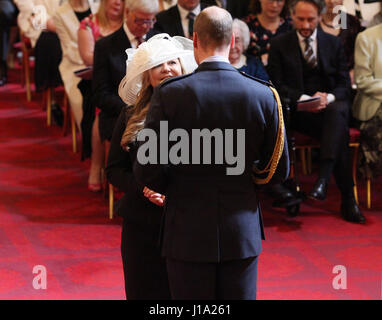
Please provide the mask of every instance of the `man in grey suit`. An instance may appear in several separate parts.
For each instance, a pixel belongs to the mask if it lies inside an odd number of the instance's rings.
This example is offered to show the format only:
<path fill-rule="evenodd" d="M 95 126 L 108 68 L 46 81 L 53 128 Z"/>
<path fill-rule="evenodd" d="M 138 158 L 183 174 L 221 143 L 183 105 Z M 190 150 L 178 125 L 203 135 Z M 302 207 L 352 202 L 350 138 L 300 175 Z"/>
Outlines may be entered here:
<path fill-rule="evenodd" d="M 194 27 L 194 54 L 199 67 L 194 73 L 170 79 L 155 88 L 143 131 L 149 135 L 155 134 L 155 139 L 143 143 L 143 135 L 139 138 L 142 150 L 149 150 L 153 157 L 160 155 L 160 161 L 142 162 L 144 151 L 139 150 L 134 169 L 136 179 L 149 188 L 166 196 L 161 241 L 162 254 L 166 259 L 170 288 L 173 299 L 256 299 L 258 257 L 262 249 L 261 243 L 264 233 L 260 207 L 253 178 L 253 166 L 257 167 L 256 182 L 262 184 L 272 181 L 284 181 L 289 173 L 289 161 L 283 123 L 281 106 L 277 102 L 277 93 L 270 84 L 241 73 L 231 66 L 228 59 L 230 49 L 234 44 L 232 29 L 232 17 L 226 10 L 213 6 L 203 10 L 196 19 Z M 162 129 L 166 126 L 171 130 L 170 141 Z M 174 152 L 180 146 L 180 154 Z"/>

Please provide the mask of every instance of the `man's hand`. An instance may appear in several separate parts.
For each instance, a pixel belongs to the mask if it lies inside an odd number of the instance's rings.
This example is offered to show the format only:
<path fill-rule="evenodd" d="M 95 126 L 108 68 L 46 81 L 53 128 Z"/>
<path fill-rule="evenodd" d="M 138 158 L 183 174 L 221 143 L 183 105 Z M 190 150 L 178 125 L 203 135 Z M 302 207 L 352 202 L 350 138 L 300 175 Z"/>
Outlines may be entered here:
<path fill-rule="evenodd" d="M 327 99 L 328 94 L 327 93 L 317 92 L 312 96 L 315 97 L 320 97 L 320 105 L 316 108 L 311 109 L 310 111 L 313 112 L 319 112 L 323 110 L 327 107 L 328 103 L 328 97 Z"/>

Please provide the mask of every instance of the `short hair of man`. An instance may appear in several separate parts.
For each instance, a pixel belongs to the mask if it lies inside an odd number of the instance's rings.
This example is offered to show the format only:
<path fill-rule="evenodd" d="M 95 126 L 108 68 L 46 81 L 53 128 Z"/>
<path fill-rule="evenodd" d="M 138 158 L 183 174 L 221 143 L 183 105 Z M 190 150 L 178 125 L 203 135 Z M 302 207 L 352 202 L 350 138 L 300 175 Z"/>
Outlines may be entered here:
<path fill-rule="evenodd" d="M 152 13 L 156 14 L 159 10 L 159 5 L 158 1 L 146 0 L 125 0 L 125 8 L 126 8 L 131 11 L 138 11 L 146 13 Z"/>
<path fill-rule="evenodd" d="M 310 3 L 311 4 L 317 8 L 319 16 L 322 13 L 325 7 L 325 4 L 323 0 L 292 0 L 290 4 L 290 8 L 291 12 L 295 12 L 296 5 L 300 2 Z"/>
<path fill-rule="evenodd" d="M 227 11 L 223 9 L 216 6 L 212 6 L 202 10 L 195 20 L 194 27 L 194 31 L 197 35 L 201 45 L 205 48 L 213 46 L 216 48 L 219 48 L 230 45 L 232 38 L 232 18 L 231 14 Z M 214 14 L 211 14 L 210 11 L 213 11 Z"/>
<path fill-rule="evenodd" d="M 235 18 L 233 21 L 233 29 L 237 29 L 240 31 L 240 35 L 242 39 L 244 51 L 247 50 L 248 47 L 250 42 L 250 31 L 248 25 L 243 21 L 239 19 Z"/>

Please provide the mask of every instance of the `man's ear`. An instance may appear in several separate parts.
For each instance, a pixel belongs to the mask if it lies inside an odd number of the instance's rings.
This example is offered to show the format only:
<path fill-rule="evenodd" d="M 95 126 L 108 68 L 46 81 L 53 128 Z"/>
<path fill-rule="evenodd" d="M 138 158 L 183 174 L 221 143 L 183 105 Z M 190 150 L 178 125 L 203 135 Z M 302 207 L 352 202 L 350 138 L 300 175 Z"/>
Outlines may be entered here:
<path fill-rule="evenodd" d="M 198 47 L 197 40 L 197 33 L 195 32 L 193 32 L 193 47 L 196 48 Z"/>

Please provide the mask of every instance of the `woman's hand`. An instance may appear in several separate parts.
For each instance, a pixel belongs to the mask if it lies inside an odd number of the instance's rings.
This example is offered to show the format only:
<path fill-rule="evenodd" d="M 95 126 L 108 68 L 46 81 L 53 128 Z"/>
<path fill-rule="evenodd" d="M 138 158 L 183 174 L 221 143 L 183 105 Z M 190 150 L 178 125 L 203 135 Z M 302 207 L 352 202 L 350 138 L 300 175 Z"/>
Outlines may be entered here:
<path fill-rule="evenodd" d="M 261 54 L 261 59 L 264 66 L 267 66 L 268 64 L 268 58 L 269 54 L 267 53 L 262 55 Z"/>
<path fill-rule="evenodd" d="M 155 204 L 159 206 L 164 206 L 165 196 L 150 189 L 146 187 L 144 187 L 143 192 L 145 197 L 149 199 L 148 200 Z"/>

